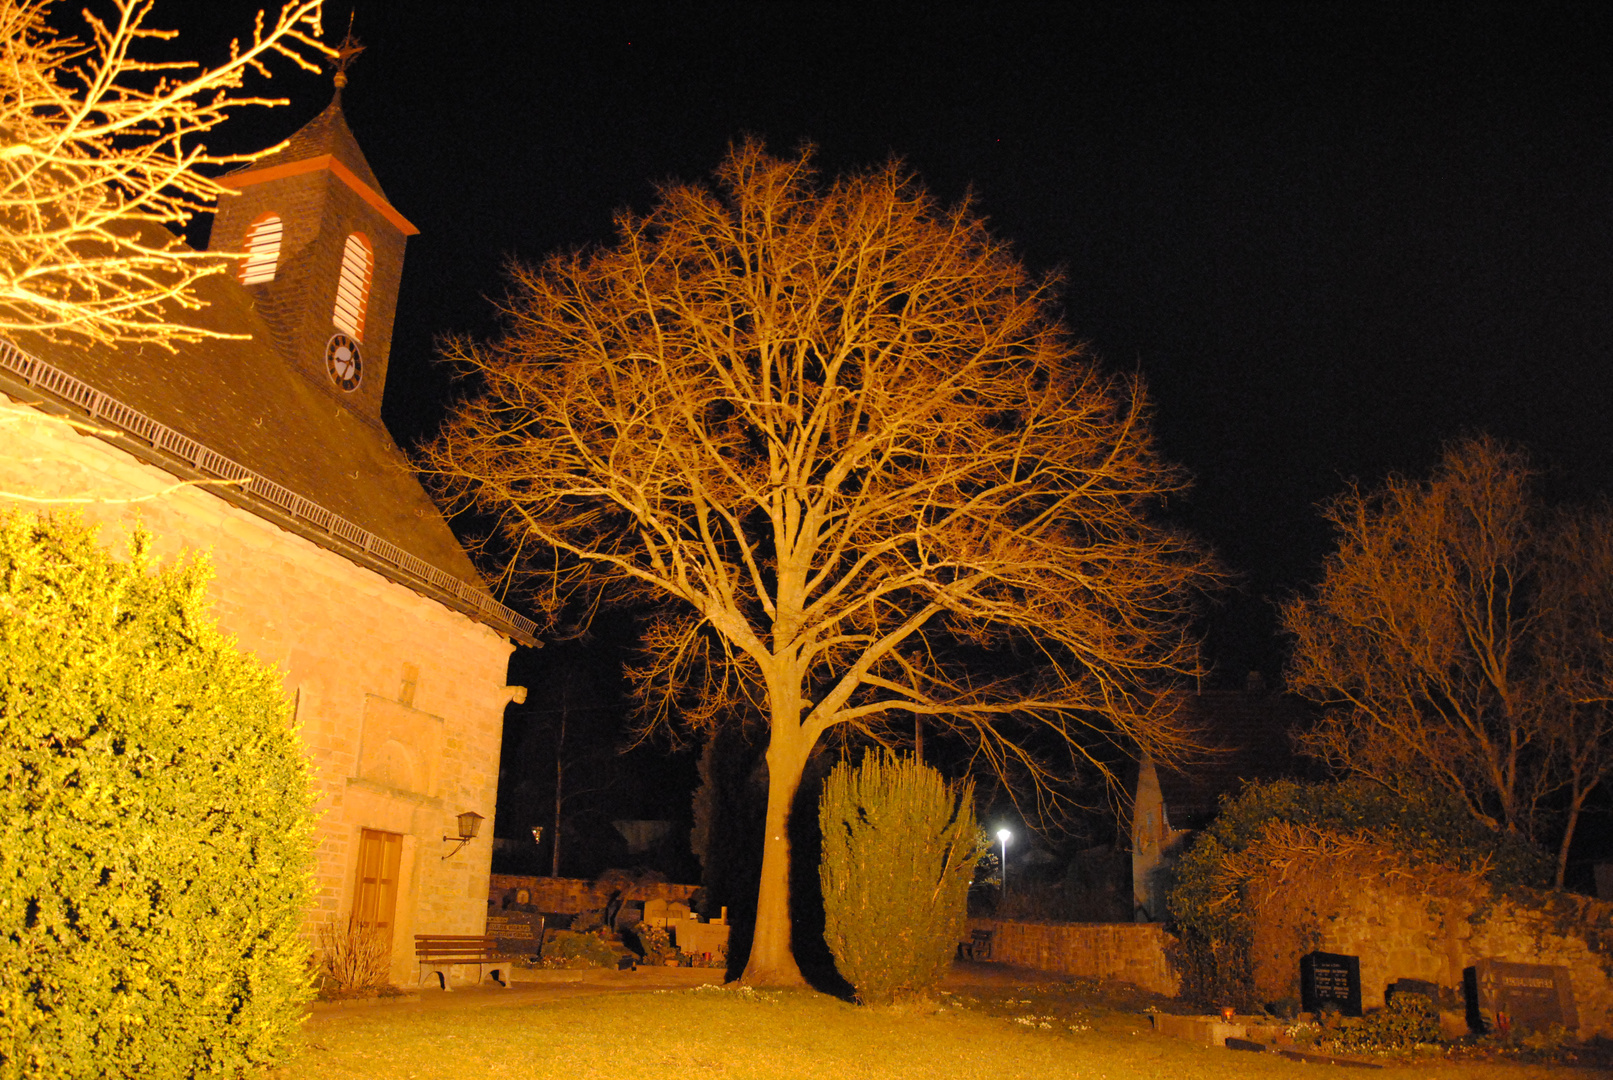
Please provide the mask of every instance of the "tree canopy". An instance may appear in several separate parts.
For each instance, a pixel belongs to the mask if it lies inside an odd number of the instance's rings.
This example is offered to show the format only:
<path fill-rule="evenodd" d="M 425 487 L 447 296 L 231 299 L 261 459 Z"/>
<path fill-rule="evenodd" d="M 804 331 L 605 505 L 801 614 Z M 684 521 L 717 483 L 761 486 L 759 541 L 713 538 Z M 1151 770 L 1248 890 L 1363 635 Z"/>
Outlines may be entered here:
<path fill-rule="evenodd" d="M 1549 509 L 1535 493 L 1529 459 L 1522 449 L 1482 435 L 1453 443 L 1428 481 L 1392 475 L 1375 491 L 1353 487 L 1324 508 L 1340 539 L 1314 594 L 1293 599 L 1283 609 L 1284 628 L 1295 638 L 1289 685 L 1327 708 L 1322 721 L 1302 738 L 1305 746 L 1344 772 L 1363 776 L 1410 798 L 1428 784 L 1459 800 L 1483 825 L 1543 842 L 1556 840 L 1560 887 L 1578 818 L 1591 794 L 1613 769 L 1613 515 L 1606 509 Z"/>
<path fill-rule="evenodd" d="M 421 462 L 451 501 L 493 517 L 508 567 L 552 613 L 628 601 L 654 610 L 644 635 L 647 659 L 634 673 L 649 722 L 711 727 L 747 709 L 767 718 L 770 791 L 758 923 L 747 978 L 789 982 L 786 817 L 808 754 L 828 732 L 893 745 L 912 732 L 913 716 L 974 746 L 978 762 L 1035 779 L 1046 810 L 1076 770 L 1108 771 L 1114 746 L 1172 761 L 1191 743 L 1159 692 L 1198 664 L 1189 624 L 1191 595 L 1212 573 L 1207 554 L 1153 516 L 1185 480 L 1155 452 L 1139 380 L 1107 373 L 1084 355 L 1060 319 L 1056 279 L 1033 279 L 967 204 L 941 207 L 899 162 L 827 181 L 814 173 L 810 150 L 781 160 L 751 141 L 732 149 L 711 185 L 666 185 L 648 215 L 619 214 L 616 244 L 555 254 L 536 267 L 513 264 L 504 335 L 493 342 L 451 341 L 446 354 L 476 379 Z"/>

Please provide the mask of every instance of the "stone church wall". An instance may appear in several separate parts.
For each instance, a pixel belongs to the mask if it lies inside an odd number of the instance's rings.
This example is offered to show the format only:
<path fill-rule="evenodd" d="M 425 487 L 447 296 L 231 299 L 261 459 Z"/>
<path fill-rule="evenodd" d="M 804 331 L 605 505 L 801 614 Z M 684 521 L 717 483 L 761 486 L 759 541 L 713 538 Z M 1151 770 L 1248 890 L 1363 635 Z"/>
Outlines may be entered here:
<path fill-rule="evenodd" d="M 1461 993 L 1463 970 L 1482 958 L 1569 967 L 1583 1035 L 1613 1036 L 1613 904 L 1579 896 L 1537 894 L 1545 910 L 1493 894 L 1487 885 L 1472 878 L 1432 869 L 1414 871 L 1371 864 L 1344 863 L 1322 868 L 1304 868 L 1250 883 L 1250 896 L 1254 913 L 1252 959 L 1257 993 L 1264 999 L 1299 998 L 1298 969 L 1300 956 L 1315 950 L 1359 956 L 1363 1006 L 1382 1006 L 1387 984 L 1402 978 L 1425 980 Z"/>
<path fill-rule="evenodd" d="M 310 758 L 318 801 L 318 898 L 310 921 L 345 920 L 354 900 L 358 838 L 366 827 L 403 836 L 393 938 L 393 979 L 413 981 L 412 933 L 483 933 L 508 664 L 512 646 L 499 633 L 194 486 L 179 486 L 172 476 L 58 419 L 43 416 L 0 395 L 0 504 L 49 511 L 76 510 L 103 527 L 103 541 L 116 549 L 134 520 L 144 521 L 165 560 L 189 549 L 210 555 L 215 619 L 242 647 L 281 672 Z M 451 857 L 443 836 L 457 833 L 456 817 L 468 809 L 486 817 L 480 837 Z"/>

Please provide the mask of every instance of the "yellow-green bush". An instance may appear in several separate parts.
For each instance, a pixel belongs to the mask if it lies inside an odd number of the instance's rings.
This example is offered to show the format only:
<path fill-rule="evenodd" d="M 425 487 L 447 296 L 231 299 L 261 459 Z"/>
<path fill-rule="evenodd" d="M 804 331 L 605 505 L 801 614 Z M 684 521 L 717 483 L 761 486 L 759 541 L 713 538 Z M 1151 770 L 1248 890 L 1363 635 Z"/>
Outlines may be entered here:
<path fill-rule="evenodd" d="M 966 926 L 967 889 L 986 842 L 974 817 L 972 784 L 951 787 L 936 771 L 910 758 L 870 754 L 857 769 L 843 762 L 828 776 L 818 809 L 823 840 L 820 874 L 825 910 L 825 937 L 838 969 L 864 1003 L 882 1003 L 926 993 L 941 980 Z"/>
<path fill-rule="evenodd" d="M 311 895 L 311 802 L 306 770 L 276 675 L 234 648 L 205 615 L 204 568 L 157 568 L 145 535 L 134 537 L 127 561 L 116 560 L 76 519 L 0 514 L 0 1077 L 232 1076 L 279 1059 L 311 993 L 309 947 L 299 928 Z"/>

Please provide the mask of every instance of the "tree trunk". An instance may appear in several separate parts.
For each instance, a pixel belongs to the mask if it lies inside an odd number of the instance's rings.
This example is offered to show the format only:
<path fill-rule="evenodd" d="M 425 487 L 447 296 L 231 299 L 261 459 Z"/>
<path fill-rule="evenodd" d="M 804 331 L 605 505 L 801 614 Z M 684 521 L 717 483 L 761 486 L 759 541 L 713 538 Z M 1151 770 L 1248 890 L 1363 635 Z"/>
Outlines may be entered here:
<path fill-rule="evenodd" d="M 768 797 L 763 854 L 754 935 L 748 960 L 740 981 L 751 986 L 801 986 L 806 984 L 793 955 L 791 941 L 789 815 L 806 759 L 806 750 L 799 745 L 803 741 L 797 724 L 775 722 L 766 758 L 768 767 Z"/>
<path fill-rule="evenodd" d="M 1571 843 L 1577 827 L 1577 821 L 1588 793 L 1575 790 L 1572 796 L 1563 835 L 1559 844 L 1554 881 L 1554 888 L 1561 891 L 1564 887 Z"/>

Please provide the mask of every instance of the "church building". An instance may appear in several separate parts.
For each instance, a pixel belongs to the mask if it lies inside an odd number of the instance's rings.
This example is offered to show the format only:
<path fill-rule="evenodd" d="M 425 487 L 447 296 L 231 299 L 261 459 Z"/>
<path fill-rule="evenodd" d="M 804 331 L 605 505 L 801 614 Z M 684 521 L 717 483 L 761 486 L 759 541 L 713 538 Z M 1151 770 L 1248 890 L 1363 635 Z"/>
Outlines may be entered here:
<path fill-rule="evenodd" d="M 165 559 L 202 551 L 211 560 L 213 615 L 240 646 L 280 672 L 306 750 L 318 796 L 318 895 L 312 923 L 360 921 L 391 934 L 393 981 L 413 979 L 412 935 L 483 933 L 504 709 L 525 691 L 505 684 L 514 644 L 536 645 L 534 624 L 494 599 L 382 423 L 381 408 L 406 241 L 417 229 L 390 204 L 343 117 L 339 93 L 331 105 L 274 154 L 224 179 L 233 191 L 217 208 L 209 249 L 249 253 L 227 273 L 203 280 L 205 308 L 183 317 L 241 338 L 158 347 L 71 347 L 26 335 L 0 342 L 0 506 L 82 511 L 114 548 L 142 521 Z M 458 839 L 484 821 L 489 825 L 466 844 Z"/>

